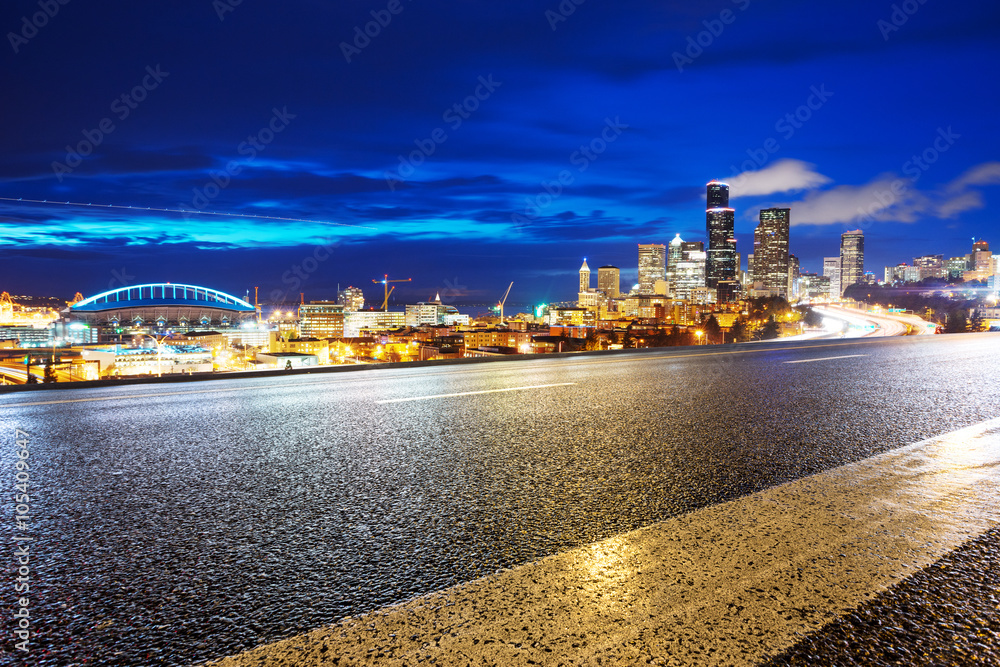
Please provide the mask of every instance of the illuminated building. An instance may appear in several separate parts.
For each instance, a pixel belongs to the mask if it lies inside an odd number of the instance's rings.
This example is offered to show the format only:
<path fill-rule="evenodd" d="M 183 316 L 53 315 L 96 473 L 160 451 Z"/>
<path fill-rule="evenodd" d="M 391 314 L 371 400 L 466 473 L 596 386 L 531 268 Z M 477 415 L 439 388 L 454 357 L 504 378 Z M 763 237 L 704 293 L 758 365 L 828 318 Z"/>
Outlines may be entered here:
<path fill-rule="evenodd" d="M 990 250 L 988 242 L 981 240 L 974 243 L 969 263 L 970 269 L 974 271 L 992 274 L 992 254 Z"/>
<path fill-rule="evenodd" d="M 759 216 L 759 222 L 754 235 L 754 267 L 753 282 L 755 290 L 767 292 L 776 296 L 788 298 L 789 272 L 789 247 L 790 209 L 786 208 L 761 209 Z"/>
<path fill-rule="evenodd" d="M 467 325 L 469 321 L 469 316 L 460 314 L 454 306 L 441 304 L 440 295 L 436 295 L 435 301 L 423 302 L 406 306 L 404 320 L 404 324 L 411 327 L 444 325 L 451 326 L 462 324 Z"/>
<path fill-rule="evenodd" d="M 363 310 L 364 306 L 364 296 L 361 288 L 350 286 L 338 292 L 338 303 L 342 306 L 345 312 L 354 312 Z"/>
<path fill-rule="evenodd" d="M 715 301 L 718 303 L 732 303 L 739 300 L 742 292 L 742 286 L 739 280 L 722 280 L 717 283 L 716 288 L 716 296 Z"/>
<path fill-rule="evenodd" d="M 729 185 L 713 180 L 707 186 L 706 226 L 708 239 L 708 248 L 706 258 L 706 286 L 714 289 L 720 280 L 736 280 L 736 241 L 734 229 L 734 209 L 729 208 Z"/>
<path fill-rule="evenodd" d="M 823 275 L 829 279 L 829 297 L 833 299 L 839 299 L 842 293 L 841 282 L 841 258 L 839 257 L 828 257 L 824 258 L 823 271 Z"/>
<path fill-rule="evenodd" d="M 924 255 L 923 257 L 913 257 L 913 266 L 917 268 L 917 282 L 926 278 L 946 278 L 949 270 L 945 268 L 944 261 L 944 255 Z"/>
<path fill-rule="evenodd" d="M 590 289 L 590 270 L 585 258 L 579 271 L 579 292 L 588 292 Z"/>
<path fill-rule="evenodd" d="M 964 281 L 986 281 L 995 273 L 995 268 L 992 254 L 986 241 L 981 240 L 974 243 L 972 252 L 967 257 L 967 270 L 963 272 L 962 277 Z"/>
<path fill-rule="evenodd" d="M 963 257 L 953 257 L 945 261 L 944 266 L 947 273 L 947 277 L 952 279 L 957 278 L 961 278 L 966 270 L 968 270 L 968 261 L 966 257 L 962 256 Z"/>
<path fill-rule="evenodd" d="M 405 326 L 406 313 L 395 311 L 359 311 L 355 312 L 346 312 L 344 322 L 344 336 L 350 338 L 359 337 L 362 331 L 388 331 L 398 329 Z"/>
<path fill-rule="evenodd" d="M 662 244 L 638 244 L 638 261 L 639 293 L 654 294 L 655 282 L 666 280 L 666 246 Z"/>
<path fill-rule="evenodd" d="M 271 332 L 268 347 L 268 353 L 275 354 L 295 353 L 315 356 L 322 363 L 329 363 L 329 340 L 310 337 L 297 338 L 280 336 L 278 332 Z"/>
<path fill-rule="evenodd" d="M 611 299 L 618 298 L 620 294 L 620 271 L 618 267 L 606 265 L 598 268 L 598 290 Z"/>
<path fill-rule="evenodd" d="M 304 337 L 329 338 L 340 338 L 344 336 L 345 306 L 341 304 L 328 301 L 312 301 L 307 304 L 300 305 L 298 311 L 299 324 L 298 325 L 300 334 Z"/>
<path fill-rule="evenodd" d="M 703 249 L 703 245 L 699 242 L 682 243 L 682 259 L 678 262 L 675 272 L 675 279 L 672 284 L 674 295 L 678 298 L 688 300 L 692 298 L 692 291 L 705 287 L 706 253 Z"/>
<path fill-rule="evenodd" d="M 302 353 L 288 352 L 258 352 L 256 355 L 257 362 L 262 366 L 273 369 L 278 369 L 312 367 L 319 365 L 319 360 L 316 355 Z"/>
<path fill-rule="evenodd" d="M 825 300 L 830 298 L 830 277 L 804 272 L 800 274 L 800 297 L 811 300 Z"/>
<path fill-rule="evenodd" d="M 842 233 L 840 258 L 841 262 L 840 273 L 840 292 L 838 296 L 842 296 L 845 290 L 852 285 L 864 282 L 864 235 L 861 229 Z"/>
<path fill-rule="evenodd" d="M 800 268 L 799 259 L 794 255 L 789 254 L 788 282 L 788 299 L 790 300 L 799 297 L 799 278 Z"/>
<path fill-rule="evenodd" d="M 137 331 L 165 333 L 169 330 L 183 332 L 194 330 L 215 329 L 221 332 L 241 327 L 244 323 L 253 322 L 257 316 L 257 308 L 244 300 L 211 288 L 181 284 L 160 283 L 129 286 L 109 291 L 75 302 L 62 312 L 60 334 L 77 322 L 97 330 L 100 342 L 116 340 L 122 335 Z"/>
<path fill-rule="evenodd" d="M 683 240 L 678 232 L 668 246 L 666 272 L 666 279 L 672 284 L 675 280 L 676 265 L 682 260 L 682 248 Z"/>
<path fill-rule="evenodd" d="M 532 341 L 532 334 L 525 331 L 513 331 L 505 329 L 486 329 L 486 330 L 464 331 L 463 336 L 466 349 L 489 347 L 495 348 L 502 347 L 507 347 L 520 349 L 523 345 L 530 345 Z"/>

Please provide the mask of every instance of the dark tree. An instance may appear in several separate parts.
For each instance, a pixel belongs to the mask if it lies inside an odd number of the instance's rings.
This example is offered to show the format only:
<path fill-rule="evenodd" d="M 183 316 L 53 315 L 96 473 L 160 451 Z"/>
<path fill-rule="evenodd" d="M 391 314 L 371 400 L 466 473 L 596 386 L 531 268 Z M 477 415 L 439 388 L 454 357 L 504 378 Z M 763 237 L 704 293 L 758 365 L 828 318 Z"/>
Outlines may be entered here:
<path fill-rule="evenodd" d="M 952 311 L 948 315 L 947 322 L 944 329 L 946 333 L 960 333 L 968 331 L 969 326 L 968 319 L 964 310 L 960 309 Z"/>
<path fill-rule="evenodd" d="M 709 342 L 718 342 L 721 338 L 721 328 L 716 317 L 712 314 L 704 324 L 704 330 Z"/>
<path fill-rule="evenodd" d="M 816 328 L 822 325 L 823 317 L 811 309 L 806 309 L 803 315 L 803 323 L 808 327 Z"/>
<path fill-rule="evenodd" d="M 780 328 L 773 315 L 764 326 L 760 329 L 760 340 L 769 340 L 778 338 Z"/>
<path fill-rule="evenodd" d="M 748 333 L 745 324 L 742 319 L 738 318 L 734 323 L 730 329 L 730 334 L 732 342 L 742 342 L 748 339 Z"/>
<path fill-rule="evenodd" d="M 57 382 L 57 378 L 55 368 L 51 362 L 46 364 L 44 368 L 44 372 L 43 383 L 53 383 Z"/>

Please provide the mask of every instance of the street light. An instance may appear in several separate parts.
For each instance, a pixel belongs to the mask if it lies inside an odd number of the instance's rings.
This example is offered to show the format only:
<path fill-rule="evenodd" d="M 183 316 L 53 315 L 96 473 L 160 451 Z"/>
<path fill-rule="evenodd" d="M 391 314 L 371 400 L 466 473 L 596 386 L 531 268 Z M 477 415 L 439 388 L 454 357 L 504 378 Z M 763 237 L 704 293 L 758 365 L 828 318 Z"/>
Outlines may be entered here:
<path fill-rule="evenodd" d="M 701 338 L 704 332 L 700 330 L 696 330 L 695 333 L 697 338 L 696 339 L 697 343 L 696 344 L 700 345 L 701 343 Z"/>

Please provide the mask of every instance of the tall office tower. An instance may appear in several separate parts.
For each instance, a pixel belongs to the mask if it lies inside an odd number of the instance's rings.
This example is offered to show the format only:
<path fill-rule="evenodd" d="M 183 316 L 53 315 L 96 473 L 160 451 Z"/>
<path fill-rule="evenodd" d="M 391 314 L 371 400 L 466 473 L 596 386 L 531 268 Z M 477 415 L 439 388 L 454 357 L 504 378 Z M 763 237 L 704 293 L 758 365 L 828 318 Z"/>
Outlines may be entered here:
<path fill-rule="evenodd" d="M 620 271 L 618 267 L 606 265 L 598 268 L 598 290 L 602 292 L 609 298 L 618 298 L 620 295 Z"/>
<path fill-rule="evenodd" d="M 677 264 L 682 260 L 682 247 L 683 241 L 678 232 L 675 237 L 670 243 L 668 247 L 666 273 L 667 281 L 674 282 L 676 277 Z"/>
<path fill-rule="evenodd" d="M 837 257 L 828 257 L 824 258 L 823 271 L 823 276 L 829 278 L 829 294 L 830 298 L 839 298 L 842 292 L 841 287 L 841 259 L 838 255 Z"/>
<path fill-rule="evenodd" d="M 794 255 L 789 254 L 788 286 L 788 298 L 790 300 L 799 296 L 799 280 L 800 266 L 799 259 Z"/>
<path fill-rule="evenodd" d="M 783 297 L 788 298 L 789 268 L 789 250 L 790 209 L 786 208 L 761 209 L 759 217 L 760 221 L 755 231 L 754 244 L 754 275 L 753 280 L 755 288 L 773 291 Z"/>
<path fill-rule="evenodd" d="M 638 244 L 638 266 L 639 290 L 641 294 L 654 294 L 655 282 L 665 280 L 666 264 L 666 246 L 662 244 Z"/>
<path fill-rule="evenodd" d="M 707 209 L 718 208 L 727 208 L 729 205 L 729 186 L 725 183 L 713 180 L 707 184 Z"/>
<path fill-rule="evenodd" d="M 681 245 L 682 257 L 683 253 L 696 252 L 705 252 L 704 242 L 698 241 L 694 241 L 692 242 L 682 242 Z"/>
<path fill-rule="evenodd" d="M 587 292 L 590 288 L 590 270 L 585 258 L 579 271 L 579 292 Z"/>
<path fill-rule="evenodd" d="M 338 303 L 343 306 L 344 312 L 354 312 L 364 310 L 364 296 L 361 288 L 350 286 L 338 292 Z"/>
<path fill-rule="evenodd" d="M 681 244 L 684 246 L 681 260 L 678 262 L 675 274 L 674 293 L 680 299 L 690 300 L 693 289 L 705 288 L 705 279 L 706 253 L 701 242 L 688 242 Z"/>
<path fill-rule="evenodd" d="M 840 297 L 847 288 L 855 284 L 864 282 L 864 238 L 863 231 L 859 229 L 842 233 L 840 256 L 841 264 Z"/>
<path fill-rule="evenodd" d="M 736 240 L 734 230 L 734 209 L 729 208 L 729 185 L 714 180 L 707 184 L 707 193 L 706 228 L 709 242 L 706 258 L 706 285 L 711 288 L 715 288 L 720 280 L 733 280 L 736 276 Z"/>

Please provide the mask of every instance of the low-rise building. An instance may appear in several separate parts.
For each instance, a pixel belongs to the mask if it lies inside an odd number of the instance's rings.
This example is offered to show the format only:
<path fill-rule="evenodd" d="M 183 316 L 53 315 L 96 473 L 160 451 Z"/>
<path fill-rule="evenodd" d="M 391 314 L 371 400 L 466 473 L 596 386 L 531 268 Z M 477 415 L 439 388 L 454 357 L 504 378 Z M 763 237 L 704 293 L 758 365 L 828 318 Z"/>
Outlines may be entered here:
<path fill-rule="evenodd" d="M 314 367 L 319 365 L 319 360 L 316 355 L 291 352 L 257 352 L 256 357 L 258 364 L 266 368 L 281 369 L 290 369 L 297 368 Z"/>

